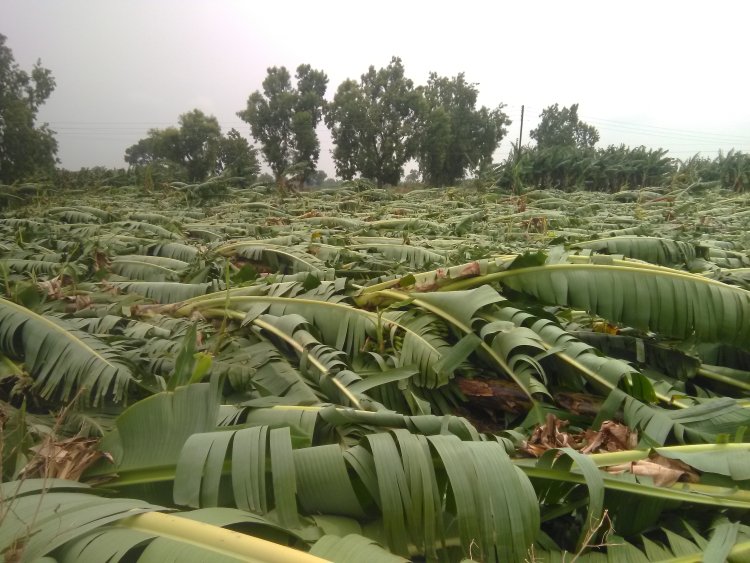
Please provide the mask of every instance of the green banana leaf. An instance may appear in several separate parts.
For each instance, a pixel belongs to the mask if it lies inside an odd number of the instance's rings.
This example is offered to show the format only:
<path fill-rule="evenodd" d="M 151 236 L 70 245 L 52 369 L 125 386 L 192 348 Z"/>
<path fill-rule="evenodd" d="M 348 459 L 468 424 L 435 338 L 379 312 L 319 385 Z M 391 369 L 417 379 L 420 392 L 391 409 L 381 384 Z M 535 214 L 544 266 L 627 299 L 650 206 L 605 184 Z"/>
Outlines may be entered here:
<path fill-rule="evenodd" d="M 580 308 L 610 321 L 672 337 L 701 341 L 730 343 L 743 348 L 750 348 L 750 292 L 699 276 L 664 268 L 607 264 L 586 264 L 558 263 L 538 266 L 519 267 L 454 283 L 442 289 L 459 289 L 496 281 L 514 290 L 531 296 L 544 303 Z"/>
<path fill-rule="evenodd" d="M 109 399 L 119 402 L 125 399 L 128 386 L 135 378 L 128 362 L 111 348 L 95 337 L 74 329 L 63 320 L 53 317 L 42 316 L 4 299 L 0 299 L 0 350 L 11 357 L 22 358 L 26 367 L 34 378 L 34 385 L 43 397 L 50 398 L 57 395 L 66 401 L 80 390 L 95 404 Z"/>

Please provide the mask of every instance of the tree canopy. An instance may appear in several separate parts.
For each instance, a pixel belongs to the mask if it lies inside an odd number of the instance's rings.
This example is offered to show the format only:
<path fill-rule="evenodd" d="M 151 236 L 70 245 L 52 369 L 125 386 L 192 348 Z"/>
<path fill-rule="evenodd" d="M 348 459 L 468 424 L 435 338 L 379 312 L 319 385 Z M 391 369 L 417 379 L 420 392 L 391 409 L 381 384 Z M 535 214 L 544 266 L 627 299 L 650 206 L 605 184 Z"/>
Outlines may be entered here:
<path fill-rule="evenodd" d="M 53 170 L 56 162 L 57 142 L 47 124 L 39 125 L 35 124 L 38 111 L 54 90 L 55 82 L 50 70 L 42 67 L 39 59 L 30 74 L 19 67 L 15 60 L 11 49 L 5 45 L 6 37 L 0 33 L 0 182 L 11 183 L 40 172 L 48 172 Z"/>
<path fill-rule="evenodd" d="M 267 68 L 267 76 L 263 82 L 263 92 L 255 91 L 249 96 L 246 109 L 237 113 L 239 117 L 250 125 L 252 136 L 260 143 L 263 156 L 273 172 L 278 182 L 282 182 L 284 174 L 293 167 L 302 167 L 303 180 L 308 179 L 314 171 L 319 157 L 320 147 L 316 129 L 322 118 L 328 79 L 325 73 L 314 69 L 308 63 L 296 67 L 296 87 L 292 86 L 290 73 L 284 66 Z"/>
<path fill-rule="evenodd" d="M 404 164 L 417 153 L 418 127 L 422 104 L 422 93 L 405 74 L 404 67 L 400 58 L 394 56 L 387 67 L 377 70 L 371 65 L 368 72 L 362 75 L 360 81 L 346 80 L 340 85 L 325 117 L 326 123 L 331 130 L 335 146 L 333 153 L 337 174 L 345 179 L 350 179 L 358 172 L 368 178 L 376 180 L 379 186 L 386 184 L 396 185 L 401 178 Z"/>
<path fill-rule="evenodd" d="M 256 177 L 260 169 L 256 150 L 250 144 L 236 129 L 232 128 L 227 133 L 220 141 L 219 148 L 219 155 L 217 163 L 217 172 L 226 173 L 232 176 L 239 177 Z"/>
<path fill-rule="evenodd" d="M 478 92 L 476 84 L 468 83 L 462 72 L 453 78 L 442 77 L 432 72 L 424 91 L 425 108 L 423 115 L 423 123 L 417 156 L 422 174 L 427 183 L 437 186 L 451 185 L 463 178 L 468 169 L 478 169 L 491 164 L 493 153 L 506 133 L 510 120 L 502 110 L 503 104 L 492 110 L 485 107 L 476 108 Z"/>
<path fill-rule="evenodd" d="M 544 109 L 540 115 L 541 121 L 537 128 L 530 131 L 530 137 L 537 142 L 537 146 L 540 150 L 552 147 L 573 147 L 581 149 L 592 149 L 599 140 L 599 133 L 595 127 L 580 120 L 578 116 L 578 104 L 572 104 L 570 108 L 564 107 L 560 109 L 557 103 Z"/>
<path fill-rule="evenodd" d="M 261 89 L 253 92 L 237 115 L 250 126 L 250 140 L 233 128 L 224 136 L 216 118 L 197 109 L 180 115 L 176 126 L 150 129 L 145 137 L 125 150 L 125 161 L 134 166 L 159 165 L 148 168 L 161 178 L 201 182 L 213 174 L 255 179 L 260 171 L 259 150 L 281 188 L 292 180 L 297 187 L 321 185 L 328 176 L 316 168 L 321 153 L 317 128 L 323 120 L 331 132 L 333 146 L 331 151 L 337 175 L 346 181 L 358 175 L 373 180 L 378 186 L 399 184 L 406 164 L 417 164 L 408 179 L 437 187 L 453 185 L 473 173 L 482 178 L 498 177 L 497 184 L 517 191 L 523 186 L 616 191 L 627 186 L 659 185 L 677 166 L 664 149 L 618 146 L 598 147 L 599 130 L 578 118 L 579 105 L 550 105 L 541 112 L 539 125 L 529 132 L 535 143 L 522 147 L 514 145 L 510 158 L 502 164 L 492 165 L 492 158 L 511 122 L 502 103 L 493 108 L 478 105 L 478 84 L 467 81 L 464 72 L 448 78 L 433 72 L 422 86 L 407 78 L 402 60 L 394 55 L 387 66 L 377 69 L 372 65 L 358 80 L 348 79 L 339 84 L 332 101 L 326 101 L 328 75 L 306 63 L 298 66 L 293 76 L 285 66 L 269 67 Z M 48 124 L 36 124 L 38 111 L 55 89 L 55 79 L 39 60 L 29 73 L 18 67 L 4 35 L 0 35 L 0 183 L 11 183 L 54 171 L 58 144 Z M 722 175 L 709 178 L 743 192 L 750 183 L 747 154 L 733 151 L 719 157 Z"/>
<path fill-rule="evenodd" d="M 196 109 L 180 116 L 179 120 L 180 124 L 179 134 L 181 156 L 188 172 L 188 177 L 192 180 L 201 180 L 206 178 L 211 171 L 215 170 L 221 136 L 221 130 L 217 120 L 214 116 L 208 116 Z"/>
<path fill-rule="evenodd" d="M 165 129 L 150 129 L 147 136 L 125 150 L 125 161 L 132 165 L 145 165 L 160 161 L 177 165 L 183 169 L 186 177 L 190 181 L 203 181 L 211 174 L 219 173 L 228 168 L 233 176 L 254 176 L 259 171 L 255 149 L 233 128 L 226 137 L 222 137 L 220 126 L 215 116 L 208 116 L 197 108 L 179 116 L 179 127 L 169 127 Z"/>

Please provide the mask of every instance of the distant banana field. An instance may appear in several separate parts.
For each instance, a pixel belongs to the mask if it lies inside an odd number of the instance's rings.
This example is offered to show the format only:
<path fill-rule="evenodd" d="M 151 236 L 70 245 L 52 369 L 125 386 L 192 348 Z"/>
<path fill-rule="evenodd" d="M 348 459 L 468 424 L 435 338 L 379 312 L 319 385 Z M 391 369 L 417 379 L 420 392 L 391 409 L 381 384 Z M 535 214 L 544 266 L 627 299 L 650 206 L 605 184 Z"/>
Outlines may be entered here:
<path fill-rule="evenodd" d="M 518 195 L 487 189 L 380 189 L 361 180 L 330 188 L 285 195 L 268 186 L 238 187 L 214 182 L 50 191 L 39 185 L 3 187 L 0 196 L 0 451 L 0 549 L 6 561 L 297 561 L 378 562 L 415 561 L 549 562 L 750 561 L 750 193 L 706 184 L 616 192 L 537 190 Z"/>

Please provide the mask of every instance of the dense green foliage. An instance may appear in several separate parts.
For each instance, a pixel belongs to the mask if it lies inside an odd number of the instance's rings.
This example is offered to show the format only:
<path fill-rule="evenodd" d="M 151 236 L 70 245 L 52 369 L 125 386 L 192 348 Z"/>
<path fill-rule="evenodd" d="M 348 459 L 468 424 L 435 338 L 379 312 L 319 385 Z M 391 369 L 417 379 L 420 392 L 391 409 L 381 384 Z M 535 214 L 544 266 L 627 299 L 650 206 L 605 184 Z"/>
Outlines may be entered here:
<path fill-rule="evenodd" d="M 269 68 L 263 83 L 263 92 L 256 91 L 249 96 L 246 110 L 238 112 L 238 116 L 249 124 L 253 137 L 261 144 L 261 150 L 277 181 L 281 183 L 285 174 L 293 177 L 298 176 L 301 183 L 310 178 L 315 171 L 320 149 L 316 128 L 321 121 L 328 79 L 324 72 L 312 69 L 310 65 L 304 64 L 298 67 L 296 73 L 296 87 L 292 88 L 290 72 L 283 66 Z"/>
<path fill-rule="evenodd" d="M 405 70 L 400 58 L 393 57 L 388 66 L 377 70 L 372 65 L 359 81 L 347 80 L 340 85 L 326 114 L 326 122 L 331 130 L 335 146 L 333 153 L 337 174 L 344 179 L 352 179 L 357 172 L 376 181 L 379 187 L 385 184 L 397 185 L 403 173 L 403 165 L 416 154 L 418 126 L 421 98 L 419 90 L 415 88 L 413 81 L 405 76 Z"/>
<path fill-rule="evenodd" d="M 254 177 L 259 169 L 255 149 L 234 129 L 230 130 L 225 138 L 221 134 L 221 129 L 215 116 L 207 116 L 197 108 L 179 117 L 179 128 L 149 129 L 148 136 L 125 150 L 125 161 L 132 165 L 154 168 L 164 167 L 171 172 L 173 177 L 185 176 L 188 181 L 203 181 L 210 175 L 225 172 L 233 176 Z"/>
<path fill-rule="evenodd" d="M 250 145 L 246 138 L 241 135 L 237 130 L 232 128 L 227 133 L 219 142 L 219 152 L 216 171 L 220 174 L 224 174 L 233 177 L 240 177 L 250 179 L 256 178 L 260 170 L 260 165 L 257 156 L 255 148 Z"/>
<path fill-rule="evenodd" d="M 599 135 L 596 128 L 580 120 L 578 116 L 578 104 L 574 104 L 569 107 L 559 108 L 558 103 L 544 109 L 540 115 L 540 122 L 536 129 L 530 130 L 530 137 L 536 141 L 537 148 L 542 151 L 548 149 L 562 147 L 572 147 L 583 150 L 593 148 L 599 140 Z"/>
<path fill-rule="evenodd" d="M 307 64 L 297 66 L 294 87 L 286 67 L 268 67 L 262 90 L 253 92 L 239 115 L 248 125 L 279 187 L 321 186 L 324 177 L 315 169 L 321 152 L 316 127 L 323 121 L 330 128 L 334 145 L 332 153 L 338 177 L 349 181 L 358 176 L 375 182 L 379 186 L 399 184 L 407 161 L 416 158 L 423 182 L 438 187 L 454 185 L 473 174 L 480 185 L 489 181 L 518 193 L 529 188 L 580 189 L 611 192 L 655 185 L 674 185 L 678 179 L 691 175 L 694 182 L 713 182 L 742 193 L 750 183 L 750 156 L 733 150 L 713 160 L 698 155 L 684 163 L 669 157 L 667 150 L 621 146 L 595 147 L 600 137 L 596 128 L 578 118 L 578 104 L 561 108 L 557 103 L 542 110 L 538 126 L 529 132 L 535 146 L 515 146 L 506 161 L 493 165 L 492 158 L 511 123 L 500 104 L 494 109 L 476 106 L 479 90 L 460 73 L 451 79 L 431 72 L 424 87 L 407 78 L 402 60 L 394 56 L 386 68 L 371 67 L 357 81 L 349 79 L 340 84 L 331 103 L 324 100 L 329 77 Z M 145 186 L 177 180 L 200 182 L 216 177 L 256 180 L 260 169 L 256 148 L 235 128 L 223 136 L 217 119 L 196 109 L 180 115 L 178 127 L 149 130 L 147 136 L 125 150 L 125 161 L 133 167 L 136 182 Z M 51 72 L 37 63 L 30 75 L 17 67 L 4 36 L 0 38 L 0 182 L 11 183 L 53 173 L 57 143 L 47 125 L 34 125 L 38 110 L 55 88 Z M 57 171 L 57 185 L 103 185 L 104 177 L 112 177 L 111 185 L 127 185 L 129 174 L 93 170 Z"/>
<path fill-rule="evenodd" d="M 36 117 L 40 106 L 44 104 L 55 88 L 55 83 L 50 70 L 43 68 L 40 60 L 36 63 L 30 74 L 20 68 L 16 63 L 11 49 L 5 45 L 6 37 L 0 33 L 0 182 L 9 183 L 28 178 L 40 173 L 49 173 L 54 169 L 57 145 L 52 132 L 46 124 L 40 125 L 36 124 Z"/>
<path fill-rule="evenodd" d="M 425 105 L 423 112 L 417 157 L 424 181 L 429 185 L 440 187 L 454 185 L 465 177 L 467 171 L 477 172 L 491 166 L 494 152 L 507 132 L 505 127 L 511 123 L 501 105 L 492 111 L 484 106 L 476 108 L 478 92 L 476 85 L 467 83 L 462 73 L 453 78 L 441 77 L 431 72 L 427 85 L 423 90 Z"/>
<path fill-rule="evenodd" d="M 746 560 L 750 549 L 750 446 L 744 429 L 750 424 L 750 276 L 748 194 L 694 183 L 687 175 L 668 187 L 606 193 L 539 190 L 516 196 L 494 191 L 427 189 L 400 193 L 359 183 L 282 198 L 270 187 L 227 187 L 219 199 L 210 184 L 105 187 L 62 194 L 40 184 L 3 201 L 0 301 L 0 428 L 3 447 L 0 548 L 6 559 L 48 556 L 58 561 L 179 559 L 184 561 L 273 560 L 253 536 L 297 549 L 297 555 L 279 551 L 276 561 L 311 555 L 334 561 L 440 561 L 613 560 Z"/>
<path fill-rule="evenodd" d="M 705 187 L 718 186 L 744 192 L 750 183 L 750 155 L 733 150 L 712 159 L 697 155 L 684 161 L 669 157 L 665 149 L 649 149 L 643 146 L 633 148 L 621 145 L 590 149 L 581 149 L 570 146 L 563 146 L 540 149 L 536 147 L 523 147 L 520 151 L 516 149 L 505 162 L 495 166 L 491 175 L 498 186 L 518 192 L 524 189 L 561 189 L 567 191 L 582 190 L 615 193 L 619 191 L 652 186 L 674 186 L 682 184 L 706 184 Z"/>

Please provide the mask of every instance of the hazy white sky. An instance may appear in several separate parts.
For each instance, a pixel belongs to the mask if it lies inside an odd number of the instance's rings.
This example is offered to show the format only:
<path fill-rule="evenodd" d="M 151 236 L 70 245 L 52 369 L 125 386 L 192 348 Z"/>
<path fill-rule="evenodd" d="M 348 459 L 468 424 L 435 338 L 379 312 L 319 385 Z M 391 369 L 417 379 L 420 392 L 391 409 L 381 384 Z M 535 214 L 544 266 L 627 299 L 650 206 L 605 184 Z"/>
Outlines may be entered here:
<path fill-rule="evenodd" d="M 328 73 L 328 99 L 345 78 L 358 78 L 371 65 L 386 66 L 393 54 L 402 57 L 409 78 L 424 84 L 430 70 L 449 77 L 463 71 L 469 81 L 479 83 L 480 103 L 491 107 L 503 102 L 513 122 L 497 156 L 502 157 L 518 134 L 521 105 L 525 105 L 524 139 L 546 105 L 580 103 L 579 116 L 599 129 L 602 145 L 623 143 L 668 148 L 672 156 L 683 158 L 700 151 L 713 157 L 719 148 L 750 151 L 750 105 L 748 99 L 750 50 L 747 32 L 750 3 L 743 0 L 666 1 L 662 0 L 532 1 L 341 1 L 119 0 L 1 0 L 0 29 L 19 64 L 28 71 L 38 57 L 54 74 L 58 87 L 39 115 L 57 131 L 62 166 L 72 169 L 99 165 L 124 167 L 123 151 L 153 128 L 176 124 L 179 115 L 196 107 L 219 118 L 223 131 L 233 127 L 249 135 L 249 127 L 236 117 L 252 91 L 260 88 L 268 66 L 309 64 Z M 331 175 L 330 139 L 323 129 L 320 167 Z"/>

